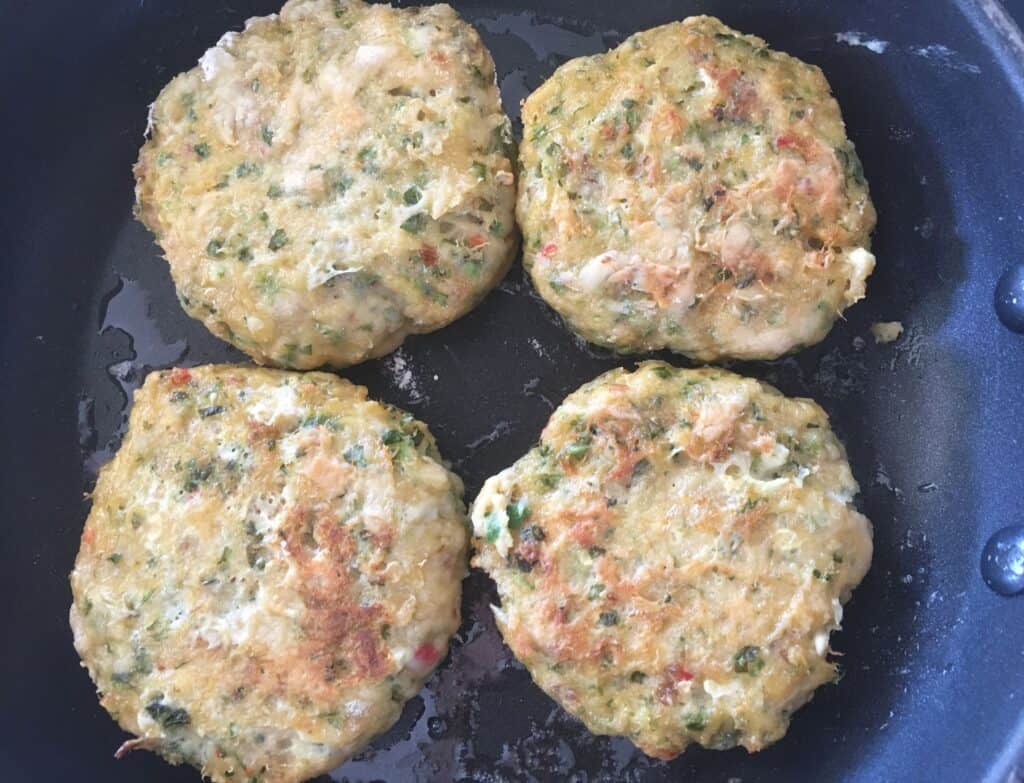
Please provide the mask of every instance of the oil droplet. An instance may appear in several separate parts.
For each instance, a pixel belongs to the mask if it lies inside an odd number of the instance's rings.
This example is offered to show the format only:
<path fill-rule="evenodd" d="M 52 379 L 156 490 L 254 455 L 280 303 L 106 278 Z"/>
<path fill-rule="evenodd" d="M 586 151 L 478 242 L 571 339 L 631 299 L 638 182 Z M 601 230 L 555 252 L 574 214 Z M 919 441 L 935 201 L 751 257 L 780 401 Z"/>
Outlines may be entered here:
<path fill-rule="evenodd" d="M 1004 271 L 997 283 L 994 302 L 997 315 L 1002 323 L 1009 329 L 1018 333 L 1024 333 L 1024 262 L 1012 265 Z"/>
<path fill-rule="evenodd" d="M 981 560 L 981 572 L 984 580 L 988 587 L 1000 595 L 1009 596 L 1024 592 L 1024 525 L 1015 525 L 1003 528 L 992 535 L 983 549 Z"/>
<path fill-rule="evenodd" d="M 436 716 L 428 719 L 427 724 L 428 735 L 435 740 L 439 740 L 444 736 L 447 731 L 447 725 L 444 719 Z"/>

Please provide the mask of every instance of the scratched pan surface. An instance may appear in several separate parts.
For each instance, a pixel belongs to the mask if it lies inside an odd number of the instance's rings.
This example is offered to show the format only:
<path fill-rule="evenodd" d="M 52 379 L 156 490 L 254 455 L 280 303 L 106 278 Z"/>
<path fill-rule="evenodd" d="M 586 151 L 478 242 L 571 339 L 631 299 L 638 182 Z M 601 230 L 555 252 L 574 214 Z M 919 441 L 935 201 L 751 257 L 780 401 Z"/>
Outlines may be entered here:
<path fill-rule="evenodd" d="M 875 245 L 879 261 L 868 295 L 822 344 L 783 361 L 736 366 L 792 394 L 813 396 L 830 412 L 863 488 L 859 503 L 875 524 L 875 564 L 850 605 L 835 647 L 845 652 L 846 677 L 798 713 L 785 740 L 760 754 L 690 750 L 670 764 L 644 758 L 627 741 L 593 737 L 538 690 L 500 642 L 487 607 L 496 598 L 489 580 L 475 573 L 465 582 L 464 623 L 449 659 L 390 732 L 332 775 L 338 781 L 404 780 L 743 781 L 1010 780 L 1024 741 L 1024 599 L 1002 599 L 986 590 L 977 572 L 980 548 L 993 530 L 1022 519 L 1024 343 L 999 325 L 991 305 L 994 282 L 1007 263 L 1024 259 L 1024 70 L 1011 45 L 1013 32 L 995 4 L 930 0 L 861 2 L 539 1 L 524 4 L 456 3 L 495 53 L 507 110 L 517 118 L 519 101 L 564 59 L 613 46 L 633 31 L 699 12 L 713 13 L 826 70 L 866 168 L 880 216 Z M 3 286 L 0 576 L 4 601 L 0 778 L 6 781 L 196 781 L 199 775 L 141 752 L 115 763 L 111 753 L 125 737 L 103 712 L 70 644 L 67 579 L 88 505 L 82 498 L 122 434 L 130 394 L 151 367 L 244 359 L 183 315 L 151 237 L 131 216 L 131 166 L 141 140 L 147 105 L 170 76 L 192 65 L 208 45 L 248 16 L 276 10 L 276 0 L 157 0 L 83 3 L 56 0 L 45 4 L 10 4 L 1 36 L 4 182 L 0 223 Z M 442 332 L 410 340 L 398 354 L 342 373 L 428 421 L 472 493 L 532 444 L 553 406 L 582 382 L 625 360 L 588 348 L 565 331 L 516 270 L 474 313 Z M 874 345 L 868 327 L 876 320 L 902 320 L 907 331 L 895 345 Z"/>

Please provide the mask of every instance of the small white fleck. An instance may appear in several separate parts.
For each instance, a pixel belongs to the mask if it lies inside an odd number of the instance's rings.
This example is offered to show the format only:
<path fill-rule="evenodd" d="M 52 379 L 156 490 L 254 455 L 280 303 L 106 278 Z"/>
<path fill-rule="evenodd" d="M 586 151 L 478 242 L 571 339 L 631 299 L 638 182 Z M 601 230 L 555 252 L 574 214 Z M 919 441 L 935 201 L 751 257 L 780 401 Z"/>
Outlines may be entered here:
<path fill-rule="evenodd" d="M 408 393 L 412 401 L 418 401 L 422 399 L 423 395 L 413 371 L 411 364 L 403 349 L 399 349 L 386 358 L 384 364 L 389 372 L 392 383 L 399 389 Z"/>
<path fill-rule="evenodd" d="M 930 61 L 938 65 L 958 72 L 976 75 L 981 73 L 980 67 L 967 61 L 956 51 L 942 44 L 930 44 L 926 46 L 911 47 L 908 49 L 909 53 Z"/>
<path fill-rule="evenodd" d="M 891 44 L 887 41 L 866 37 L 868 34 L 858 31 L 837 32 L 834 37 L 837 43 L 841 43 L 850 46 L 856 46 L 865 48 L 877 54 L 883 54 Z"/>

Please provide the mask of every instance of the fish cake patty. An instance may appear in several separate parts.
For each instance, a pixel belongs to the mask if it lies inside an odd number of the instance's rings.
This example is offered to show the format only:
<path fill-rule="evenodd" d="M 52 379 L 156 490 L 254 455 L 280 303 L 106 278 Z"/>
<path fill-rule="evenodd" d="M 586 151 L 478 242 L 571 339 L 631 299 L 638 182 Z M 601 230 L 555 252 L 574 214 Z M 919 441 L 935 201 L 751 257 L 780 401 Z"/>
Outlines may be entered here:
<path fill-rule="evenodd" d="M 409 334 L 437 330 L 470 310 L 503 276 L 516 250 L 514 179 L 509 159 L 510 125 L 500 106 L 493 61 L 474 30 L 447 5 L 400 9 L 348 0 L 289 0 L 277 15 L 248 20 L 244 32 L 227 34 L 203 56 L 198 66 L 169 82 L 152 107 L 149 135 L 135 168 L 138 217 L 152 230 L 165 254 L 184 310 L 259 362 L 299 369 L 349 365 L 390 352 Z"/>
<path fill-rule="evenodd" d="M 817 686 L 835 679 L 837 666 L 829 660 L 829 632 L 839 627 L 843 604 L 868 569 L 872 551 L 871 526 L 851 504 L 858 487 L 825 413 L 811 400 L 787 398 L 770 386 L 718 369 L 680 370 L 660 362 L 646 362 L 634 372 L 616 369 L 579 388 L 554 412 L 537 446 L 512 466 L 487 481 L 473 505 L 474 563 L 496 581 L 501 604 L 494 613 L 504 639 L 541 688 L 596 734 L 626 736 L 650 756 L 670 760 L 692 742 L 718 750 L 740 745 L 753 752 L 783 737 L 793 712 L 810 699 Z"/>
<path fill-rule="evenodd" d="M 669 349 L 707 362 L 722 358 L 769 359 L 822 340 L 842 311 L 865 295 L 865 281 L 875 265 L 868 241 L 876 219 L 861 166 L 825 77 L 818 68 L 768 48 L 764 40 L 736 32 L 712 17 L 694 17 L 636 34 L 610 52 L 569 61 L 526 100 L 517 214 L 524 237 L 524 261 L 541 296 L 585 339 L 625 353 Z"/>
<path fill-rule="evenodd" d="M 100 694 L 101 704 L 133 738 L 118 753 L 138 748 L 153 750 L 172 763 L 189 762 L 214 782 L 287 783 L 304 780 L 336 767 L 396 721 L 404 705 L 446 654 L 449 636 L 457 629 L 468 532 L 460 480 L 446 468 L 425 425 L 398 410 L 367 399 L 366 390 L 334 376 L 222 365 L 153 372 L 136 395 L 124 443 L 100 474 L 71 580 L 73 600 L 70 616 L 75 645 Z"/>

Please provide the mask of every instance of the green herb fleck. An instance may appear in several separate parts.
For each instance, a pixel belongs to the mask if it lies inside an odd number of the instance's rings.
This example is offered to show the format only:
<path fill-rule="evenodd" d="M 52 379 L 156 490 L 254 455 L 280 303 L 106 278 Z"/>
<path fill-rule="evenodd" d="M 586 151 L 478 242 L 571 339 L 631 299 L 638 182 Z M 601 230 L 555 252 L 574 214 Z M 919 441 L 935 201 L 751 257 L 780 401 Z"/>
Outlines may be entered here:
<path fill-rule="evenodd" d="M 764 667 L 765 664 L 759 647 L 747 645 L 740 649 L 734 657 L 734 671 L 738 673 L 745 673 L 753 675 L 759 674 Z"/>
<path fill-rule="evenodd" d="M 405 204 L 410 206 L 414 205 L 420 201 L 423 195 L 417 186 L 413 185 L 405 191 L 402 197 Z"/>
<path fill-rule="evenodd" d="M 636 130 L 640 123 L 640 116 L 639 112 L 636 108 L 637 104 L 635 100 L 629 99 L 623 99 L 622 104 L 626 109 L 625 118 L 630 131 L 632 132 Z"/>
<path fill-rule="evenodd" d="M 618 612 L 611 610 L 601 611 L 599 618 L 600 625 L 607 627 L 614 626 L 619 623 L 619 617 Z"/>
<path fill-rule="evenodd" d="M 493 511 L 486 515 L 485 520 L 485 536 L 488 541 L 492 543 L 496 542 L 500 535 L 503 528 L 499 514 Z"/>
<path fill-rule="evenodd" d="M 400 228 L 408 233 L 417 234 L 421 232 L 425 227 L 428 221 L 428 216 L 424 213 L 420 212 L 412 215 L 402 222 Z"/>
<path fill-rule="evenodd" d="M 325 170 L 323 174 L 325 186 L 329 192 L 341 195 L 345 193 L 351 186 L 354 180 L 351 176 L 347 176 L 344 170 L 341 166 L 336 166 Z"/>
<path fill-rule="evenodd" d="M 380 169 L 377 163 L 377 153 L 375 147 L 365 147 L 358 151 L 357 157 L 360 163 L 360 167 L 363 173 L 370 175 L 379 173 Z"/>
<path fill-rule="evenodd" d="M 220 239 L 211 239 L 206 246 L 206 254 L 212 258 L 219 258 L 223 256 L 224 241 Z"/>
<path fill-rule="evenodd" d="M 237 166 L 235 170 L 235 177 L 242 178 L 260 174 L 262 170 L 258 164 L 246 161 Z"/>
<path fill-rule="evenodd" d="M 685 728 L 691 731 L 701 731 L 705 729 L 707 725 L 707 715 L 702 709 L 701 711 L 684 714 L 683 718 Z"/>
<path fill-rule="evenodd" d="M 122 559 L 122 553 L 112 553 L 107 559 L 112 563 L 116 565 L 120 563 Z"/>
<path fill-rule="evenodd" d="M 516 501 L 506 506 L 506 512 L 508 517 L 510 529 L 515 530 L 519 529 L 526 520 L 530 517 L 531 511 L 525 498 L 521 498 Z"/>
<path fill-rule="evenodd" d="M 288 242 L 288 238 L 285 229 L 280 229 L 275 230 L 270 239 L 268 245 L 269 249 L 273 251 L 277 251 L 284 247 Z"/>
<path fill-rule="evenodd" d="M 171 728 L 181 726 L 185 726 L 190 724 L 190 717 L 188 713 L 185 709 L 178 707 L 173 707 L 158 699 L 147 704 L 145 708 L 147 713 L 164 728 Z"/>
<path fill-rule="evenodd" d="M 264 142 L 268 145 L 272 145 L 273 141 L 274 135 L 273 131 L 267 125 L 263 125 L 261 129 L 261 137 Z"/>
<path fill-rule="evenodd" d="M 210 147 L 206 142 L 202 142 L 193 146 L 193 150 L 199 158 L 204 159 L 208 157 L 210 153 Z"/>
<path fill-rule="evenodd" d="M 565 448 L 565 453 L 570 459 L 577 460 L 581 459 L 589 452 L 591 444 L 591 438 L 588 434 L 578 438 L 576 441 Z"/>
<path fill-rule="evenodd" d="M 346 461 L 355 466 L 362 468 L 367 466 L 364 447 L 360 444 L 354 444 L 343 452 L 343 456 Z"/>

